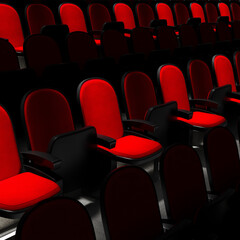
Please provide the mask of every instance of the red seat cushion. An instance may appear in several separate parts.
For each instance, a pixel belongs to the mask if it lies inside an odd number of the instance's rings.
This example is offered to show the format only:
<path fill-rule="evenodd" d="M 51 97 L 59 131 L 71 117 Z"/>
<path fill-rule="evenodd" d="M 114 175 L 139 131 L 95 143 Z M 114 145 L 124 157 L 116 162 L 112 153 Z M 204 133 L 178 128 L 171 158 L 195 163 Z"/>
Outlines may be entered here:
<path fill-rule="evenodd" d="M 50 180 L 34 174 L 29 172 L 25 172 L 6 179 L 1 181 L 0 182 L 0 192 L 2 193 L 0 196 L 0 209 L 11 210 L 17 210 L 25 208 L 33 205 L 56 194 L 60 191 L 60 187 L 54 182 Z"/>
<path fill-rule="evenodd" d="M 179 117 L 174 116 L 174 120 L 177 120 L 185 122 L 194 126 L 209 127 L 213 127 L 221 124 L 225 122 L 225 118 L 221 116 L 214 114 L 202 112 L 196 112 L 198 111 L 194 112 L 193 111 L 193 115 L 191 119 L 187 119 Z"/>
<path fill-rule="evenodd" d="M 131 135 L 130 135 L 122 137 L 116 140 L 116 145 L 114 148 L 110 149 L 106 148 L 102 146 L 98 145 L 98 147 L 110 152 L 115 155 L 134 159 L 140 158 L 151 155 L 152 154 L 161 149 L 163 147 L 157 142 L 144 138 Z"/>
<path fill-rule="evenodd" d="M 225 101 L 238 103 L 240 104 L 240 100 L 238 99 L 228 97 L 224 99 L 227 100 Z"/>

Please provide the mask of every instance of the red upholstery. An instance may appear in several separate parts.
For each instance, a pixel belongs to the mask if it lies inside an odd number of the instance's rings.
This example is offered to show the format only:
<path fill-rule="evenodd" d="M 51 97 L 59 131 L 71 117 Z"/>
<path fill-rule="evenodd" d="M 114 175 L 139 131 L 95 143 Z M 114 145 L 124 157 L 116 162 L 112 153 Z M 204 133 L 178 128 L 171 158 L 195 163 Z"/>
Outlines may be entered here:
<path fill-rule="evenodd" d="M 212 130 L 208 133 L 206 138 L 204 142 L 205 150 L 211 174 L 211 184 L 213 188 L 212 190 L 217 193 L 221 193 L 225 191 L 229 188 L 235 188 L 240 181 L 240 168 L 238 150 L 234 136 L 225 128 L 220 127 Z"/>
<path fill-rule="evenodd" d="M 226 3 L 220 2 L 222 3 L 218 3 L 219 13 L 220 11 L 220 16 L 227 16 L 229 19 L 229 21 L 232 21 L 230 11 L 228 5 Z"/>
<path fill-rule="evenodd" d="M 207 99 L 208 97 L 209 92 L 213 89 L 212 79 L 210 70 L 206 63 L 200 60 L 192 60 L 189 64 L 189 75 L 191 82 L 192 89 L 193 93 L 193 97 L 199 99 Z"/>
<path fill-rule="evenodd" d="M 22 28 L 19 16 L 15 9 L 8 5 L 4 4 L 0 4 L 0 23 L 1 21 L 0 28 L 0 38 L 4 38 L 9 40 L 9 41 L 13 46 L 17 52 L 22 52 L 23 50 L 23 46 L 24 38 L 22 30 Z"/>
<path fill-rule="evenodd" d="M 124 34 L 118 31 L 114 30 L 107 30 L 106 32 L 105 30 L 102 36 L 102 44 L 104 51 L 104 53 L 106 57 L 112 57 L 118 63 L 119 60 L 121 56 L 129 53 L 128 46 L 126 39 L 124 36 Z"/>
<path fill-rule="evenodd" d="M 69 239 L 76 240 L 80 238 L 87 240 L 96 240 L 95 235 L 91 219 L 84 206 L 79 202 L 75 200 L 67 198 L 58 198 L 50 199 L 39 204 L 35 207 L 27 214 L 21 219 L 18 225 L 16 235 L 17 239 L 22 240 L 30 240 L 34 239 L 37 240 L 48 239 L 50 235 L 53 239 Z"/>
<path fill-rule="evenodd" d="M 139 26 L 142 27 L 150 27 L 150 25 L 151 21 L 155 19 L 154 13 L 150 5 L 149 5 L 145 3 L 139 3 L 138 5 L 137 3 L 136 10 L 138 18 Z"/>
<path fill-rule="evenodd" d="M 206 3 L 205 5 L 205 9 L 208 22 L 211 23 L 216 23 L 217 21 L 218 16 L 218 12 L 216 6 L 212 3 Z"/>
<path fill-rule="evenodd" d="M 111 17 L 109 12 L 107 8 L 107 7 L 102 4 L 96 3 L 92 3 L 94 4 L 89 5 L 89 10 L 88 8 L 90 20 L 93 32 L 94 31 L 101 31 L 103 28 L 104 23 L 109 22 L 111 22 Z"/>
<path fill-rule="evenodd" d="M 231 11 L 232 13 L 233 21 L 239 21 L 240 19 L 240 5 L 239 7 L 238 3 L 234 3 L 234 2 L 230 4 Z"/>
<path fill-rule="evenodd" d="M 175 13 L 177 22 L 177 26 L 178 25 L 186 24 L 190 16 L 189 17 L 189 13 L 187 7 L 182 3 L 176 3 L 174 6 Z"/>
<path fill-rule="evenodd" d="M 155 43 L 152 34 L 150 30 L 146 28 L 140 28 L 140 27 L 132 30 L 132 38 L 133 48 L 135 53 L 144 53 L 147 58 L 151 52 L 155 50 Z"/>
<path fill-rule="evenodd" d="M 49 142 L 53 136 L 75 130 L 73 122 L 70 108 L 68 103 L 65 97 L 59 92 L 55 90 L 49 89 L 42 89 L 31 92 L 26 98 L 24 104 L 24 114 L 26 126 L 30 142 L 31 148 L 33 150 L 46 152 L 48 150 L 48 146 Z"/>
<path fill-rule="evenodd" d="M 216 26 L 216 31 L 218 36 L 218 40 L 221 41 L 232 41 L 232 34 L 231 30 L 228 25 L 224 22 L 218 22 Z"/>
<path fill-rule="evenodd" d="M 187 119 L 179 117 L 174 116 L 173 119 L 176 120 L 180 121 L 185 122 L 193 126 L 198 126 L 208 128 L 214 127 L 222 124 L 226 121 L 224 117 L 214 114 L 211 113 L 201 112 L 194 111 L 191 119 Z"/>
<path fill-rule="evenodd" d="M 205 183 L 200 160 L 196 152 L 189 146 L 181 145 L 177 145 L 170 148 L 166 153 L 161 166 L 163 170 L 163 176 L 162 176 L 165 186 L 168 202 L 170 214 L 174 221 L 179 221 L 185 218 L 189 219 L 193 219 L 198 210 L 207 202 L 207 194 L 205 188 Z"/>
<path fill-rule="evenodd" d="M 62 62 L 62 58 L 61 55 L 60 50 L 56 42 L 51 38 L 47 36 L 41 35 L 32 35 L 26 39 L 24 43 L 24 50 L 26 62 L 28 67 L 34 69 L 38 76 L 40 76 L 46 67 L 53 64 L 58 64 Z"/>
<path fill-rule="evenodd" d="M 175 26 L 173 18 L 173 16 L 171 8 L 165 3 L 158 3 L 156 6 L 156 8 L 159 20 L 160 19 L 166 19 L 167 21 L 167 25 L 170 26 Z"/>
<path fill-rule="evenodd" d="M 240 104 L 240 100 L 238 99 L 228 97 L 224 99 L 226 100 L 224 101 L 234 102 Z"/>
<path fill-rule="evenodd" d="M 11 177 L 19 173 L 21 169 L 21 165 L 18 151 L 12 126 L 11 121 L 7 113 L 3 108 L 4 107 L 0 107 L 0 122 L 1 120 L 0 129 L 0 164 L 1 165 L 0 172 L 0 181 Z"/>
<path fill-rule="evenodd" d="M 104 80 L 100 79 L 96 79 L 92 79 L 85 82 L 80 86 L 79 93 L 79 98 L 83 116 L 85 126 L 94 126 L 98 134 L 106 135 L 115 139 L 121 138 L 123 135 L 123 129 L 121 117 L 118 104 L 117 98 L 114 90 L 110 84 Z"/>
<path fill-rule="evenodd" d="M 189 111 L 191 109 L 190 108 L 187 91 L 184 77 L 180 69 L 175 66 L 171 65 L 165 65 L 160 68 L 160 69 L 158 73 L 159 75 L 159 79 L 162 91 L 164 102 L 176 101 L 178 105 L 178 108 L 181 109 Z"/>
<path fill-rule="evenodd" d="M 124 28 L 127 29 L 132 29 L 136 27 L 136 26 L 133 13 L 131 8 L 127 5 L 123 3 L 118 3 L 114 4 L 113 8 L 116 20 L 116 21 L 123 22 L 124 24 Z"/>
<path fill-rule="evenodd" d="M 215 71 L 217 83 L 219 87 L 229 84 L 232 86 L 232 91 L 235 92 L 236 92 L 236 88 L 234 76 L 232 65 L 229 59 L 226 57 L 222 55 L 216 55 L 213 59 L 213 66 Z"/>
<path fill-rule="evenodd" d="M 122 167 L 113 172 L 107 182 L 103 193 L 102 194 L 104 200 L 103 203 L 103 207 L 106 217 L 102 219 L 108 226 L 108 230 L 110 239 L 115 240 L 126 239 L 124 240 L 137 239 L 157 239 L 163 232 L 157 199 L 154 186 L 149 175 L 142 169 L 135 167 Z"/>
<path fill-rule="evenodd" d="M 210 43 L 215 44 L 216 42 L 216 35 L 214 30 L 211 24 L 206 23 L 202 23 L 201 25 L 200 23 L 200 31 L 201 39 L 202 43 Z"/>
<path fill-rule="evenodd" d="M 238 79 L 237 80 L 239 84 L 240 80 L 240 51 L 239 51 L 235 53 L 234 56 L 234 61 L 235 67 L 237 71 L 237 75 Z"/>
<path fill-rule="evenodd" d="M 204 23 L 206 21 L 205 18 L 204 12 L 202 6 L 200 4 L 196 3 L 191 3 L 190 6 L 192 14 L 192 17 L 195 18 L 199 18 L 201 19 L 201 23 Z"/>
<path fill-rule="evenodd" d="M 45 199 L 53 196 L 59 192 L 60 188 L 55 182 L 29 172 L 18 174 L 14 176 L 1 181 L 0 182 L 0 189 L 1 193 L 0 200 L 0 208 L 8 210 L 17 210 L 26 208 L 35 204 Z"/>
<path fill-rule="evenodd" d="M 144 138 L 136 136 L 130 135 L 119 138 L 119 139 L 116 140 L 116 146 L 113 148 L 109 149 L 102 146 L 98 145 L 98 147 L 107 151 L 117 156 L 129 158 L 133 159 L 137 159 L 149 156 L 149 155 L 153 154 L 161 149 L 162 147 L 158 142 Z"/>
<path fill-rule="evenodd" d="M 80 69 L 83 69 L 87 61 L 91 59 L 97 59 L 98 57 L 97 47 L 94 40 L 88 33 L 82 32 L 72 32 L 68 37 L 67 41 L 69 60 L 72 62 L 77 62 L 79 66 Z"/>
<path fill-rule="evenodd" d="M 169 49 L 173 52 L 178 46 L 178 40 L 174 30 L 170 27 L 166 26 L 161 26 L 158 30 L 157 34 L 158 38 L 159 45 L 160 49 Z"/>
<path fill-rule="evenodd" d="M 26 15 L 30 32 L 30 34 L 40 34 L 41 28 L 46 25 L 55 25 L 55 21 L 54 16 L 50 8 L 40 3 L 35 3 L 28 5 L 26 11 Z"/>
<path fill-rule="evenodd" d="M 182 24 L 179 30 L 179 35 L 181 42 L 182 46 L 191 46 L 196 47 L 198 44 L 198 37 L 195 30 L 194 29 L 191 25 L 187 24 Z"/>
<path fill-rule="evenodd" d="M 84 15 L 81 9 L 81 8 L 74 4 L 70 3 L 63 3 L 59 8 L 59 12 L 62 24 L 66 24 L 68 26 L 69 30 L 70 33 L 76 31 L 88 32 L 87 31 L 87 29 Z"/>
<path fill-rule="evenodd" d="M 145 73 L 141 72 L 130 72 L 125 76 L 123 85 L 126 102 L 129 116 L 130 119 L 140 119 L 144 120 L 146 112 L 147 112 L 149 108 L 154 106 L 158 104 L 156 99 L 155 92 L 153 84 L 151 80 Z"/>
<path fill-rule="evenodd" d="M 12 45 L 6 40 L 4 39 L 0 39 L 0 71 L 4 71 L 19 70 L 20 68 L 16 52 Z"/>

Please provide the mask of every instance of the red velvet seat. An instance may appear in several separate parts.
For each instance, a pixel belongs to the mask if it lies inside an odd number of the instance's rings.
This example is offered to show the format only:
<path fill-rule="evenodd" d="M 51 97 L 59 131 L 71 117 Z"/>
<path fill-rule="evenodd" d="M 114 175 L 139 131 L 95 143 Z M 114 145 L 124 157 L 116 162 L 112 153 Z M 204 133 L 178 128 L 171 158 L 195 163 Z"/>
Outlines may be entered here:
<path fill-rule="evenodd" d="M 186 6 L 182 3 L 178 3 L 174 4 L 174 9 L 177 22 L 177 26 L 178 25 L 186 24 L 189 18 L 190 18 L 188 10 Z"/>
<path fill-rule="evenodd" d="M 216 6 L 212 3 L 206 3 L 205 6 L 205 10 L 208 23 L 216 23 L 218 18 L 218 12 Z"/>
<path fill-rule="evenodd" d="M 229 84 L 231 85 L 233 93 L 234 92 L 236 92 L 236 84 L 234 76 L 234 74 L 231 62 L 230 61 L 226 56 L 222 55 L 217 55 L 213 57 L 213 68 L 215 72 L 216 76 L 217 83 L 218 87 L 220 87 Z"/>
<path fill-rule="evenodd" d="M 162 90 L 163 98 L 164 102 L 176 101 L 178 105 L 178 109 L 189 111 L 191 110 L 187 91 L 184 77 L 180 69 L 175 66 L 171 65 L 164 65 L 159 68 L 158 73 L 158 79 Z M 210 113 L 197 111 L 193 111 L 193 115 L 191 119 L 183 119 L 179 116 L 174 118 L 176 119 L 190 124 L 190 125 L 208 128 L 220 125 L 226 122 L 225 118 L 221 116 Z"/>
<path fill-rule="evenodd" d="M 155 18 L 153 10 L 150 5 L 149 5 L 146 3 L 138 3 L 136 6 L 136 12 L 138 19 L 139 27 L 150 27 L 150 24 Z"/>
<path fill-rule="evenodd" d="M 94 240 L 96 239 L 94 230 L 92 222 L 90 217 L 85 207 L 79 202 L 77 200 L 65 197 L 61 197 L 47 200 L 40 203 L 23 216 L 18 224 L 15 238 L 19 240 L 30 240 L 34 239 L 36 240 L 53 238 L 54 239 L 68 239 L 75 240 L 79 239 Z"/>
<path fill-rule="evenodd" d="M 42 200 L 53 196 L 60 192 L 60 187 L 54 182 L 44 177 L 39 176 L 30 172 L 24 172 L 21 163 L 10 118 L 2 106 L 0 109 L 0 117 L 1 121 L 0 128 L 1 135 L 0 144 L 0 159 L 1 159 L 0 163 L 1 167 L 0 174 L 0 189 L 2 193 L 0 199 L 0 204 L 1 212 L 7 211 L 14 214 L 15 211 L 23 211 L 27 208 Z"/>
<path fill-rule="evenodd" d="M 220 16 L 227 16 L 229 20 L 229 21 L 233 21 L 232 20 L 229 7 L 228 6 L 226 3 L 220 2 L 222 3 L 218 3 L 219 13 L 220 11 Z"/>
<path fill-rule="evenodd" d="M 192 17 L 195 18 L 199 18 L 201 19 L 201 23 L 202 23 L 206 22 L 204 13 L 203 9 L 201 5 L 197 3 L 192 3 L 191 2 L 190 7 L 192 13 Z"/>
<path fill-rule="evenodd" d="M 69 30 L 70 33 L 76 31 L 78 31 L 87 32 L 87 28 L 85 18 L 83 12 L 80 7 L 72 3 L 64 3 L 59 6 L 59 13 L 61 20 L 62 24 L 66 24 L 68 26 Z"/>
<path fill-rule="evenodd" d="M 41 30 L 42 27 L 46 25 L 53 25 L 57 24 L 55 22 L 54 16 L 50 8 L 40 3 L 31 3 L 33 4 L 29 4 L 26 9 L 26 15 L 29 28 L 30 34 L 40 34 Z"/>
<path fill-rule="evenodd" d="M 240 19 L 240 7 L 238 3 L 234 2 L 233 1 L 230 5 L 231 10 L 233 19 L 233 21 L 239 21 Z"/>
<path fill-rule="evenodd" d="M 126 4 L 124 3 L 117 3 L 113 5 L 113 10 L 116 20 L 116 21 L 123 22 L 124 24 L 124 28 L 127 29 L 131 30 L 135 28 L 136 26 L 136 25 L 132 9 Z"/>
<path fill-rule="evenodd" d="M 95 126 L 97 133 L 111 138 L 116 140 L 116 145 L 112 148 L 104 148 L 100 146 L 99 147 L 119 158 L 120 160 L 124 158 L 138 160 L 145 159 L 149 159 L 150 156 L 157 156 L 161 150 L 162 146 L 158 143 L 152 140 L 136 136 L 130 134 L 124 135 L 124 130 L 119 109 L 117 98 L 114 90 L 110 84 L 106 81 L 102 79 L 97 79 L 93 78 L 85 81 L 79 85 L 78 92 L 78 96 L 80 103 L 81 108 L 85 126 Z"/>
<path fill-rule="evenodd" d="M 158 16 L 159 19 L 166 19 L 167 21 L 167 25 L 170 26 L 175 26 L 172 12 L 171 8 L 165 3 L 159 3 L 156 5 L 156 9 Z"/>
<path fill-rule="evenodd" d="M 1 21 L 0 30 L 0 38 L 4 38 L 9 40 L 9 41 L 17 52 L 23 52 L 23 47 L 24 37 L 20 20 L 19 16 L 15 9 L 9 5 L 5 4 L 0 4 L 0 23 Z"/>

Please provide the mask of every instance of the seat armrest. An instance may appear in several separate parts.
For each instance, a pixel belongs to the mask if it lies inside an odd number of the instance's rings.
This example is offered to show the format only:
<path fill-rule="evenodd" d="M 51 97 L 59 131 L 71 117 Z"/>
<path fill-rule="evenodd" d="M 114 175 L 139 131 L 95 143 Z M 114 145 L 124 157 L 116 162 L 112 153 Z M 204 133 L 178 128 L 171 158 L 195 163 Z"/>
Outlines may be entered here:
<path fill-rule="evenodd" d="M 193 115 L 193 112 L 184 110 L 174 110 L 173 112 L 173 116 L 174 114 L 175 116 L 187 119 L 191 119 Z"/>
<path fill-rule="evenodd" d="M 58 158 L 54 157 L 54 156 L 44 152 L 36 151 L 28 151 L 26 152 L 22 152 L 21 154 L 23 158 L 24 163 L 27 164 L 32 164 L 49 168 L 49 169 L 53 169 L 55 170 L 61 167 L 62 160 L 61 160 Z"/>
<path fill-rule="evenodd" d="M 153 133 L 157 131 L 158 129 L 158 125 L 156 124 L 154 124 L 148 121 L 142 120 L 137 120 L 133 119 L 135 120 L 123 120 L 123 123 L 124 127 L 135 127 L 142 130 L 148 131 Z"/>
<path fill-rule="evenodd" d="M 234 92 L 228 92 L 227 95 L 227 97 L 234 98 L 240 100 L 240 93 Z"/>
<path fill-rule="evenodd" d="M 96 138 L 97 144 L 98 144 L 109 149 L 114 148 L 116 144 L 116 140 L 110 137 L 104 135 L 98 134 L 97 135 L 97 140 Z"/>
<path fill-rule="evenodd" d="M 190 105 L 195 105 L 193 106 L 198 105 L 200 105 L 206 107 L 214 108 L 217 109 L 218 107 L 218 103 L 214 101 L 205 99 L 191 99 L 190 101 L 189 99 Z"/>

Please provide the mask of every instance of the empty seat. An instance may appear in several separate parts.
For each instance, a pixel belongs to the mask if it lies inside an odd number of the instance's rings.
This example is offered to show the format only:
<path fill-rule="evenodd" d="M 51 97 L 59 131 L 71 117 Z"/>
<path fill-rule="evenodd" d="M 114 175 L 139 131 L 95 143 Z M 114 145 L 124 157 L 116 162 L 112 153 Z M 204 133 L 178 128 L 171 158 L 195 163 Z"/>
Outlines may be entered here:
<path fill-rule="evenodd" d="M 163 99 L 165 103 L 172 101 L 176 101 L 179 109 L 187 111 L 191 111 L 189 100 L 184 77 L 180 69 L 173 65 L 164 65 L 159 68 L 158 73 L 158 80 L 160 84 L 163 96 Z M 193 126 L 200 127 L 209 128 L 217 126 L 226 123 L 224 118 L 218 115 L 200 111 L 193 111 L 193 116 L 189 119 L 183 118 L 175 115 L 174 119 L 178 121 L 182 121 L 189 124 Z"/>
<path fill-rule="evenodd" d="M 93 32 L 94 31 L 102 31 L 103 29 L 104 24 L 108 22 L 111 22 L 111 17 L 109 11 L 106 6 L 102 5 L 104 4 L 97 3 L 93 3 L 89 5 L 88 10 L 91 24 Z M 119 21 L 118 19 L 117 21 Z"/>
<path fill-rule="evenodd" d="M 236 86 L 235 77 L 234 79 L 234 74 L 231 62 L 230 61 L 226 56 L 222 55 L 215 55 L 212 62 L 213 64 L 213 68 L 215 72 L 217 83 L 218 86 L 220 87 L 225 85 L 230 84 L 232 88 L 232 91 L 235 92 L 237 91 Z"/>
<path fill-rule="evenodd" d="M 186 234 L 180 231 L 181 227 L 175 232 L 170 229 L 166 236 L 164 234 L 161 217 L 158 204 L 158 201 L 154 186 L 150 177 L 145 171 L 139 168 L 129 166 L 120 168 L 112 172 L 107 181 L 101 193 L 101 210 L 103 218 L 103 223 L 106 236 L 106 239 L 118 240 L 119 239 L 124 239 L 128 240 L 133 239 L 137 239 L 141 240 L 146 239 L 152 240 L 157 239 L 161 239 L 161 235 L 165 239 L 171 239 L 174 235 L 178 239 L 188 239 Z"/>
<path fill-rule="evenodd" d="M 12 124 L 10 119 L 6 111 L 3 107 L 0 107 L 1 122 L 0 126 L 1 136 L 1 147 L 0 152 L 1 158 L 0 187 L 2 194 L 0 198 L 0 202 L 1 214 L 11 218 L 15 215 L 19 217 L 19 214 L 40 201 L 53 196 L 60 193 L 60 189 L 59 185 L 52 181 L 47 178 L 50 177 L 43 173 L 42 177 L 31 172 L 25 171 L 21 163 L 19 153 L 17 147 Z"/>
<path fill-rule="evenodd" d="M 206 3 L 205 6 L 205 10 L 208 23 L 216 23 L 218 18 L 218 14 L 217 7 L 212 3 Z"/>
<path fill-rule="evenodd" d="M 199 18 L 201 19 L 201 23 L 204 23 L 205 21 L 205 17 L 203 9 L 201 5 L 197 3 L 192 3 L 191 2 L 190 7 L 192 13 L 192 17 L 195 18 Z"/>
<path fill-rule="evenodd" d="M 174 5 L 174 9 L 177 22 L 177 26 L 178 25 L 186 24 L 189 18 L 190 18 L 188 10 L 186 6 L 182 3 L 175 3 Z"/>
<path fill-rule="evenodd" d="M 117 99 L 115 91 L 109 83 L 102 79 L 92 78 L 81 83 L 78 88 L 78 97 L 80 104 L 85 126 L 95 126 L 97 133 L 111 138 L 117 143 L 113 148 L 109 148 L 98 145 L 99 148 L 106 153 L 110 154 L 113 159 L 130 164 L 142 164 L 145 162 L 152 161 L 158 158 L 162 149 L 161 144 L 152 140 L 130 134 L 124 135 L 124 130 Z"/>
<path fill-rule="evenodd" d="M 40 34 L 42 27 L 48 25 L 55 25 L 55 21 L 54 16 L 50 8 L 40 3 L 31 3 L 33 4 L 29 4 L 26 9 L 26 15 L 29 28 L 30 34 Z"/>
<path fill-rule="evenodd" d="M 220 11 L 220 16 L 224 17 L 227 16 L 229 20 L 229 21 L 233 21 L 232 20 L 229 7 L 228 6 L 226 3 L 220 2 L 222 3 L 218 3 L 219 13 Z"/>
<path fill-rule="evenodd" d="M 92 222 L 90 217 L 85 207 L 81 203 L 76 200 L 68 198 L 63 197 L 59 198 L 50 199 L 42 202 L 37 205 L 27 213 L 23 217 L 18 224 L 16 234 L 16 239 L 23 240 L 27 240 L 34 239 L 38 240 L 43 239 L 49 239 L 49 237 L 56 239 L 65 239 L 69 238 L 75 240 L 82 238 L 88 240 L 94 240 L 96 239 Z"/>
<path fill-rule="evenodd" d="M 26 39 L 24 43 L 24 55 L 27 66 L 28 67 L 34 69 L 37 75 L 41 77 L 41 75 L 47 66 L 50 66 L 54 64 L 60 64 L 62 61 L 60 50 L 57 44 L 52 38 L 42 35 L 32 35 Z"/>
<path fill-rule="evenodd" d="M 240 168 L 238 150 L 235 138 L 229 130 L 225 128 L 220 127 L 213 129 L 206 135 L 206 137 L 204 140 L 204 147 L 207 165 L 206 165 L 208 173 L 210 186 L 212 192 L 216 194 L 220 194 L 224 192 L 230 188 L 237 190 L 239 188 L 240 178 Z"/>
<path fill-rule="evenodd" d="M 231 10 L 233 19 L 233 21 L 239 21 L 240 19 L 240 5 L 239 7 L 238 3 L 234 2 L 233 1 L 230 5 Z"/>
<path fill-rule="evenodd" d="M 154 13 L 152 8 L 151 7 L 151 6 L 146 3 L 138 3 L 136 6 L 136 12 L 138 19 L 139 27 L 150 27 L 151 22 L 155 19 Z"/>
<path fill-rule="evenodd" d="M 1 21 L 0 30 L 0 38 L 4 38 L 9 40 L 9 41 L 17 52 L 23 52 L 23 47 L 24 37 L 20 20 L 19 16 L 15 9 L 9 5 L 4 4 L 0 4 L 0 23 Z"/>
<path fill-rule="evenodd" d="M 64 3 L 59 6 L 59 13 L 61 20 L 62 24 L 66 24 L 68 26 L 69 30 L 70 33 L 76 31 L 78 31 L 87 32 L 87 28 L 84 15 L 83 12 L 80 7 L 72 3 Z"/>
<path fill-rule="evenodd" d="M 116 21 L 123 22 L 124 24 L 124 28 L 130 30 L 134 29 L 136 26 L 136 25 L 132 9 L 126 4 L 124 3 L 115 3 L 113 7 L 113 11 L 116 19 Z"/>
<path fill-rule="evenodd" d="M 163 19 L 167 20 L 167 25 L 170 26 L 175 26 L 172 12 L 171 8 L 165 3 L 159 3 L 157 4 L 156 5 L 156 9 L 158 16 L 159 19 Z"/>

